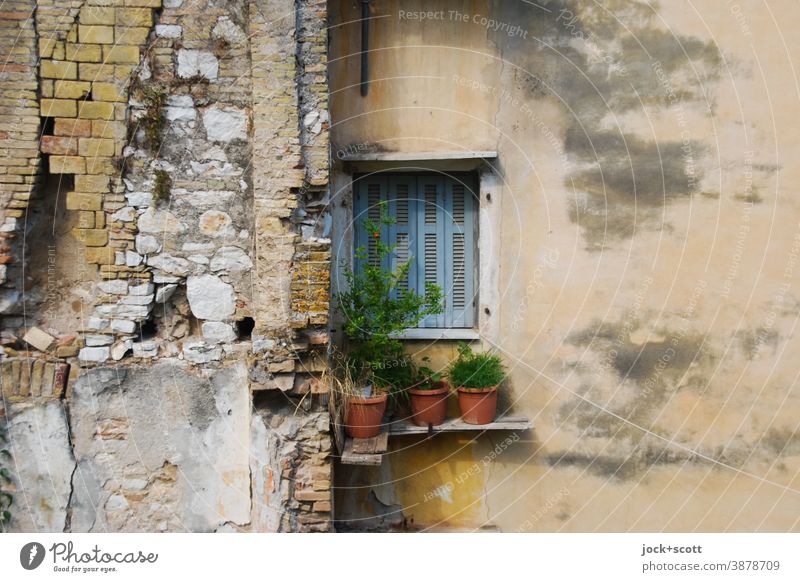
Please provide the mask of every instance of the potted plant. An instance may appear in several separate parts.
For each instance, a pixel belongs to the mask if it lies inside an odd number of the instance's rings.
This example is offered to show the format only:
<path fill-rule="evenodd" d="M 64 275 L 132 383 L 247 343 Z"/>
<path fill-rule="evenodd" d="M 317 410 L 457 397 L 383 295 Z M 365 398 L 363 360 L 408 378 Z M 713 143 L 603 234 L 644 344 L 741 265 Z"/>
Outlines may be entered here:
<path fill-rule="evenodd" d="M 326 369 L 325 374 L 330 376 L 330 381 L 336 405 L 340 407 L 335 417 L 343 419 L 346 434 L 352 438 L 371 438 L 379 434 L 388 399 L 388 391 L 376 387 L 371 371 L 359 365 L 350 358 L 333 349 L 330 355 L 330 367 Z"/>
<path fill-rule="evenodd" d="M 449 389 L 443 373 L 434 371 L 427 365 L 430 359 L 426 356 L 422 359 L 425 364 L 415 369 L 415 381 L 408 390 L 411 408 L 411 421 L 418 426 L 438 426 L 444 422 L 446 415 L 447 400 Z"/>
<path fill-rule="evenodd" d="M 448 373 L 452 385 L 457 388 L 459 409 L 463 420 L 469 424 L 487 424 L 495 420 L 497 404 L 497 388 L 504 379 L 505 371 L 503 363 L 499 355 L 491 353 L 476 353 L 466 344 L 461 344 L 458 350 L 459 354 L 457 359 L 451 363 Z"/>
<path fill-rule="evenodd" d="M 392 400 L 405 399 L 409 380 L 408 358 L 404 353 L 403 344 L 396 338 L 396 334 L 419 323 L 427 315 L 442 313 L 442 291 L 436 284 L 426 283 L 424 294 L 419 294 L 412 289 L 403 289 L 401 284 L 407 277 L 413 259 L 399 264 L 393 270 L 382 267 L 395 255 L 396 244 L 387 244 L 383 239 L 383 233 L 396 220 L 387 214 L 387 203 L 380 202 L 380 220 L 365 219 L 364 226 L 375 242 L 373 257 L 363 245 L 356 250 L 356 259 L 363 267 L 355 271 L 347 262 L 341 266 L 348 288 L 335 296 L 337 310 L 343 317 L 343 329 L 348 341 L 348 366 L 352 377 L 358 377 L 365 369 L 370 372 L 373 385 L 387 390 Z M 351 396 L 350 401 L 355 407 L 364 404 L 358 399 Z"/>

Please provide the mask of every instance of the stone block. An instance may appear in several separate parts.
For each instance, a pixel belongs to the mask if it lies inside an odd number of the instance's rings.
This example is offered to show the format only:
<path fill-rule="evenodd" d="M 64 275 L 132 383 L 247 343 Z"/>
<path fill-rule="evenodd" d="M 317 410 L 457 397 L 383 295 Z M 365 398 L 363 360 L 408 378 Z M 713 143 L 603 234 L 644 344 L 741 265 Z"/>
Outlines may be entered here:
<path fill-rule="evenodd" d="M 81 174 L 86 173 L 86 167 L 85 158 L 76 156 L 69 156 L 51 155 L 49 159 L 50 169 L 50 173 L 57 174 Z"/>
<path fill-rule="evenodd" d="M 109 120 L 91 120 L 91 136 L 96 137 L 114 139 L 120 141 L 125 141 L 127 134 L 127 129 L 125 124 L 121 122 Z"/>
<path fill-rule="evenodd" d="M 55 98 L 62 99 L 81 99 L 88 95 L 91 89 L 91 83 L 83 81 L 56 80 L 54 83 L 54 90 L 53 94 Z"/>
<path fill-rule="evenodd" d="M 84 362 L 105 362 L 110 356 L 110 348 L 107 346 L 101 346 L 97 347 L 86 347 L 80 350 L 78 357 L 79 361 Z"/>
<path fill-rule="evenodd" d="M 58 136 L 81 137 L 88 137 L 92 135 L 91 121 L 67 118 L 56 118 L 54 121 L 54 128 L 53 133 Z"/>
<path fill-rule="evenodd" d="M 71 191 L 67 192 L 66 201 L 66 206 L 67 210 L 100 210 L 102 207 L 102 193 L 88 193 Z"/>
<path fill-rule="evenodd" d="M 78 151 L 79 155 L 87 157 L 94 157 L 101 156 L 110 157 L 114 155 L 115 147 L 114 140 L 110 139 L 94 138 L 80 138 L 78 141 Z"/>
<path fill-rule="evenodd" d="M 190 78 L 200 76 L 212 80 L 217 78 L 219 70 L 219 63 L 216 57 L 213 53 L 206 51 L 183 49 L 178 50 L 178 76 L 182 78 Z"/>
<path fill-rule="evenodd" d="M 95 212 L 91 211 L 82 211 L 78 211 L 78 228 L 83 229 L 90 229 L 95 227 Z"/>
<path fill-rule="evenodd" d="M 112 247 L 87 247 L 85 250 L 85 259 L 87 263 L 101 265 L 113 265 L 115 261 L 114 250 Z"/>
<path fill-rule="evenodd" d="M 101 62 L 103 55 L 101 48 L 101 45 L 93 44 L 71 43 L 66 43 L 65 49 L 66 53 L 66 59 L 71 61 L 84 62 Z"/>
<path fill-rule="evenodd" d="M 187 297 L 193 314 L 199 319 L 218 321 L 231 317 L 235 311 L 235 296 L 233 287 L 229 284 L 224 282 L 218 277 L 211 275 L 201 275 L 199 276 L 190 276 L 187 280 Z"/>
<path fill-rule="evenodd" d="M 92 97 L 94 101 L 121 102 L 127 102 L 127 93 L 125 89 L 116 83 L 100 82 L 96 82 L 92 84 Z"/>
<path fill-rule="evenodd" d="M 103 46 L 103 60 L 107 63 L 119 63 L 138 64 L 140 55 L 138 46 L 116 45 L 110 46 Z"/>
<path fill-rule="evenodd" d="M 109 157 L 92 157 L 86 159 L 86 174 L 103 175 L 109 176 L 118 175 L 119 171 L 114 164 L 113 158 Z"/>
<path fill-rule="evenodd" d="M 124 6 L 129 7 L 146 7 L 158 9 L 161 8 L 161 0 L 124 0 Z"/>
<path fill-rule="evenodd" d="M 42 99 L 40 105 L 40 109 L 42 117 L 75 117 L 77 113 L 77 101 L 70 99 Z"/>
<path fill-rule="evenodd" d="M 152 10 L 148 8 L 140 8 L 117 8 L 116 23 L 120 25 L 139 27 L 150 27 L 152 24 Z"/>
<path fill-rule="evenodd" d="M 237 337 L 235 329 L 231 323 L 211 321 L 207 321 L 202 324 L 202 332 L 204 337 L 211 342 L 219 343 L 235 341 Z"/>
<path fill-rule="evenodd" d="M 103 119 L 110 120 L 114 118 L 114 108 L 113 103 L 108 102 L 82 101 L 78 116 L 83 119 Z"/>
<path fill-rule="evenodd" d="M 89 25 L 114 25 L 116 18 L 114 7 L 109 7 L 84 5 L 81 9 L 79 15 L 79 20 L 80 24 Z"/>
<path fill-rule="evenodd" d="M 78 155 L 78 142 L 76 138 L 59 136 L 42 136 L 40 143 L 40 149 L 43 153 L 70 156 Z"/>
<path fill-rule="evenodd" d="M 76 79 L 78 74 L 78 64 L 74 62 L 51 60 L 44 59 L 40 61 L 40 75 L 42 78 L 61 79 Z"/>
<path fill-rule="evenodd" d="M 143 45 L 146 41 L 148 37 L 150 29 L 149 27 L 129 27 L 117 26 L 115 29 L 116 42 L 120 44 L 129 45 Z"/>
<path fill-rule="evenodd" d="M 294 498 L 299 501 L 330 501 L 330 493 L 326 491 L 300 490 L 295 492 Z"/>
<path fill-rule="evenodd" d="M 49 334 L 36 327 L 31 327 L 23 337 L 23 341 L 24 341 L 39 351 L 46 352 L 55 340 L 55 338 Z"/>
<path fill-rule="evenodd" d="M 161 38 L 177 39 L 181 37 L 182 33 L 182 27 L 178 25 L 156 25 L 155 29 L 156 35 Z"/>
<path fill-rule="evenodd" d="M 78 71 L 78 75 L 81 80 L 94 81 L 103 79 L 114 78 L 115 66 L 111 64 L 81 63 Z"/>
<path fill-rule="evenodd" d="M 104 175 L 77 175 L 75 178 L 75 187 L 76 191 L 85 192 L 107 192 L 109 189 L 109 177 Z"/>
<path fill-rule="evenodd" d="M 91 247 L 97 247 L 106 245 L 108 241 L 108 232 L 103 229 L 79 229 L 77 228 L 72 230 L 74 236 L 85 245 Z"/>
<path fill-rule="evenodd" d="M 39 38 L 38 45 L 39 43 L 39 57 L 42 59 L 48 59 L 52 57 L 56 43 L 56 38 Z"/>
<path fill-rule="evenodd" d="M 87 43 L 110 44 L 114 43 L 114 29 L 112 26 L 92 25 L 79 25 L 78 30 L 79 43 Z"/>

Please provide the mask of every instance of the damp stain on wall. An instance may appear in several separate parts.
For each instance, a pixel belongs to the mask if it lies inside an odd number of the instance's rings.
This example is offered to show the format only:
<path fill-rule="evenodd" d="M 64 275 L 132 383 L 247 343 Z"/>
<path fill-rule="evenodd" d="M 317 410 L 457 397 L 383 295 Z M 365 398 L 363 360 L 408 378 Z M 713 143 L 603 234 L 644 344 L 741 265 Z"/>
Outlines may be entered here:
<path fill-rule="evenodd" d="M 673 116 L 679 125 L 691 108 L 712 112 L 715 106 L 714 89 L 719 80 L 722 55 L 713 43 L 667 30 L 658 18 L 656 8 L 644 3 L 614 1 L 601 4 L 560 1 L 542 2 L 539 10 L 519 3 L 493 2 L 499 21 L 519 22 L 530 34 L 524 39 L 496 33 L 491 37 L 501 52 L 503 60 L 515 68 L 515 90 L 528 100 L 555 99 L 564 107 L 567 123 L 562 145 L 570 166 L 563 182 L 570 193 L 569 220 L 580 225 L 588 250 L 596 250 L 635 234 L 636 229 L 659 229 L 664 206 L 699 194 L 711 147 L 707 143 L 690 137 L 689 130 L 679 139 L 662 139 L 630 130 L 621 119 L 631 116 L 645 119 L 654 111 Z"/>

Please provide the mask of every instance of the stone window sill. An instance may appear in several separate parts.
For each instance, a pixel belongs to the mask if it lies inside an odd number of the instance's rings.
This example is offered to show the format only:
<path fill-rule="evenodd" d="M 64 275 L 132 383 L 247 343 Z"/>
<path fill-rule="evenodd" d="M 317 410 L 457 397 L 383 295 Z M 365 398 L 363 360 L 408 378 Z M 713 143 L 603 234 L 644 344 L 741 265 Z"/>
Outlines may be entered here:
<path fill-rule="evenodd" d="M 396 339 L 407 340 L 476 340 L 481 337 L 477 329 L 469 328 L 409 328 L 395 335 Z"/>

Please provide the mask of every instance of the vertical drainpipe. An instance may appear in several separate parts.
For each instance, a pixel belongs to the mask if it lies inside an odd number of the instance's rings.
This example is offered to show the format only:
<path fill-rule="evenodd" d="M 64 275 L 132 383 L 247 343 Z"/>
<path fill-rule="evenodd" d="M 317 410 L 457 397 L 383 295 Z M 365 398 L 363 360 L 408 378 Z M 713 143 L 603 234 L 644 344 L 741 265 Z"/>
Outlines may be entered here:
<path fill-rule="evenodd" d="M 361 77 L 360 92 L 362 97 L 368 95 L 369 73 L 368 65 L 369 37 L 369 0 L 361 0 Z"/>

